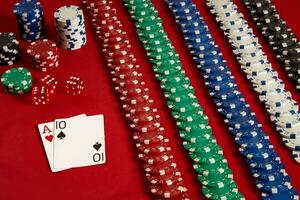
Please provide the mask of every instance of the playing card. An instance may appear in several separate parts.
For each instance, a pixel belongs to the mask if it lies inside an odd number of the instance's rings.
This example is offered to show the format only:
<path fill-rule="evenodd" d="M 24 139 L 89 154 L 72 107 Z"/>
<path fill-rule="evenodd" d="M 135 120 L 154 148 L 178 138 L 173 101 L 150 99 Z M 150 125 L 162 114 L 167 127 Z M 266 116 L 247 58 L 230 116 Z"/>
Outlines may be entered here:
<path fill-rule="evenodd" d="M 53 159 L 54 168 L 65 168 L 87 166 L 100 164 L 105 163 L 106 158 L 105 151 L 104 124 L 103 115 L 96 115 L 94 116 L 89 116 L 84 119 L 61 119 L 55 120 L 54 125 L 54 161 Z"/>
<path fill-rule="evenodd" d="M 53 167 L 53 152 L 54 134 L 54 122 L 46 122 L 48 123 L 43 123 L 38 125 L 38 128 L 43 145 L 46 153 L 50 168 L 52 172 L 56 172 L 61 171 L 66 169 L 68 168 L 61 168 L 61 169 Z M 70 119 L 79 119 L 84 118 L 86 117 L 85 113 L 80 115 L 69 118 Z"/>

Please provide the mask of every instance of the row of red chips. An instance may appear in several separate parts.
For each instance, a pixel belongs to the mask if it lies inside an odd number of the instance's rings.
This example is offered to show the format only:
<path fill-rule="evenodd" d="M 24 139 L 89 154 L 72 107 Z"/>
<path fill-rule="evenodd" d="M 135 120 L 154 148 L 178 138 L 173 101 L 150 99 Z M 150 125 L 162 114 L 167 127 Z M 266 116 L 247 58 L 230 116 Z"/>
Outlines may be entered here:
<path fill-rule="evenodd" d="M 126 112 L 126 118 L 130 121 L 130 126 L 134 131 L 134 139 L 139 152 L 138 156 L 143 161 L 143 165 L 146 172 L 146 176 L 150 183 L 150 191 L 159 199 L 189 199 L 186 187 L 184 186 L 181 174 L 176 166 L 169 144 L 169 140 L 164 135 L 164 129 L 160 123 L 160 117 L 156 109 L 153 104 L 153 99 L 149 96 L 149 91 L 144 82 L 128 39 L 126 32 L 123 31 L 120 23 L 116 17 L 116 11 L 112 7 L 112 1 L 84 0 L 82 1 L 89 12 L 93 26 L 95 27 L 97 36 L 103 46 L 103 51 L 107 60 L 109 68 L 113 77 L 112 79 L 115 86 L 115 90 L 119 94 L 123 104 L 123 107 Z"/>
<path fill-rule="evenodd" d="M 48 75 L 47 75 L 40 79 L 37 85 L 32 88 L 32 99 L 34 104 L 37 105 L 45 105 L 49 103 L 51 95 L 55 93 L 57 90 L 58 86 L 62 86 L 63 91 L 68 94 L 73 95 L 77 95 L 81 94 L 84 89 L 83 81 L 78 77 L 74 77 L 72 76 L 67 79 L 64 83 L 60 85 L 56 78 L 52 76 Z"/>

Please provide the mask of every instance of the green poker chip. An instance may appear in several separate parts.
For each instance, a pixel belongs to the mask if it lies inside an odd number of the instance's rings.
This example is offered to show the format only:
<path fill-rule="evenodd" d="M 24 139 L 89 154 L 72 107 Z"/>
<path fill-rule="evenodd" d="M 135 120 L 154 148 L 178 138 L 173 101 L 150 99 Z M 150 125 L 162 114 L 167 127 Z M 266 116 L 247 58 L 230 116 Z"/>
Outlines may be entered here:
<path fill-rule="evenodd" d="M 233 198 L 237 195 L 238 191 L 237 187 L 233 185 L 229 185 L 228 187 L 210 188 L 212 187 L 203 186 L 202 189 L 203 194 L 209 199 L 235 199 Z"/>
<path fill-rule="evenodd" d="M 198 180 L 205 186 L 211 188 L 230 187 L 228 186 L 232 185 L 236 187 L 235 183 L 234 183 L 233 179 L 225 176 L 221 176 L 216 179 L 210 179 L 210 177 L 198 175 Z"/>
<path fill-rule="evenodd" d="M 22 94 L 29 91 L 31 89 L 32 77 L 30 72 L 25 68 L 21 67 L 16 67 L 18 68 L 12 68 L 4 72 L 1 77 L 1 82 L 7 92 L 14 94 Z"/>
<path fill-rule="evenodd" d="M 190 131 L 192 130 L 196 130 L 200 128 L 205 126 L 209 126 L 208 124 L 208 120 L 207 116 L 200 116 L 200 117 L 193 121 L 183 122 L 176 121 L 178 122 L 176 123 L 178 127 L 182 130 Z"/>
<path fill-rule="evenodd" d="M 194 171 L 195 170 L 198 174 L 198 179 L 199 181 L 205 178 L 202 177 L 206 177 L 210 180 L 213 181 L 217 181 L 221 178 L 223 177 L 225 178 L 232 179 L 233 177 L 232 171 L 228 169 L 227 163 L 220 162 L 216 162 L 215 164 L 206 163 L 206 164 L 201 163 L 197 163 L 193 164 Z M 209 156 L 211 155 L 206 155 Z M 212 159 L 211 157 L 210 159 Z"/>
<path fill-rule="evenodd" d="M 165 65 L 164 67 L 159 66 L 155 66 L 155 68 L 153 65 L 153 69 L 155 73 L 159 73 L 159 74 L 167 76 L 170 75 L 177 73 L 181 71 L 182 71 L 182 67 L 181 66 L 177 66 L 176 65 L 172 66 L 168 68 L 167 69 Z"/>
<path fill-rule="evenodd" d="M 140 34 L 148 33 L 156 31 L 163 30 L 163 25 L 161 24 L 154 24 L 151 22 L 143 22 L 145 23 L 141 23 L 136 26 L 138 29 L 137 28 L 137 33 L 142 33 Z M 143 30 L 142 30 L 138 28 L 143 27 Z M 143 42 L 148 40 L 142 40 Z M 162 38 L 156 38 L 159 39 L 164 39 Z M 166 35 L 165 36 L 166 38 Z"/>
<path fill-rule="evenodd" d="M 194 90 L 189 88 L 183 88 L 176 90 L 176 92 L 166 92 L 165 90 L 164 95 L 165 97 L 170 100 L 178 102 L 187 101 L 187 99 L 194 98 L 196 98 L 194 94 Z"/>
<path fill-rule="evenodd" d="M 177 73 L 172 74 L 168 76 L 160 75 L 161 74 L 156 74 L 156 77 L 164 86 L 168 88 L 171 87 L 179 87 L 185 84 L 188 84 L 190 87 L 190 81 L 188 77 L 186 75 L 184 70 L 182 70 Z"/>
<path fill-rule="evenodd" d="M 179 121 L 185 122 L 192 121 L 193 121 L 200 117 L 204 116 L 204 115 L 203 111 L 201 107 L 197 108 L 196 108 L 187 112 L 180 112 L 172 111 L 172 116 Z"/>
<path fill-rule="evenodd" d="M 164 33 L 165 34 L 163 30 L 156 30 L 158 31 L 153 31 L 141 32 L 137 32 L 139 36 L 143 38 L 144 39 L 148 40 L 152 40 L 158 38 L 163 38 Z"/>
<path fill-rule="evenodd" d="M 188 132 L 180 130 L 179 135 L 180 133 L 180 137 L 189 142 L 194 143 L 200 142 L 200 143 L 204 140 L 212 140 L 214 139 L 211 132 L 211 128 L 209 127 L 205 129 L 200 130 L 202 131 L 192 132 Z"/>
<path fill-rule="evenodd" d="M 215 153 L 219 154 L 223 151 L 219 149 L 218 150 L 218 146 L 215 140 L 211 140 L 211 141 L 205 144 L 197 143 L 192 143 L 188 142 L 184 144 L 184 148 L 188 150 L 190 152 L 191 156 L 195 162 L 197 162 L 206 161 L 202 163 L 209 163 L 209 159 L 208 161 L 206 160 L 210 158 L 209 157 L 208 155 L 210 155 L 213 153 Z M 198 157 L 197 153 L 198 154 L 204 155 L 203 154 L 207 155 L 205 158 L 198 158 Z M 202 159 L 204 160 L 199 160 Z"/>

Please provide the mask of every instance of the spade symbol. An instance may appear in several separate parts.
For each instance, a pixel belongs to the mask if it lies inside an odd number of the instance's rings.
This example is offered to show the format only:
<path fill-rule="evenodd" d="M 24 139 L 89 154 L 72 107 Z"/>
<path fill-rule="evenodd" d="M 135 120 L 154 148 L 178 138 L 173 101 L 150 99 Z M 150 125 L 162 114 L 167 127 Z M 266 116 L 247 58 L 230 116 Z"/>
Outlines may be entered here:
<path fill-rule="evenodd" d="M 58 138 L 61 140 L 65 138 L 66 136 L 62 131 L 57 135 L 57 139 Z"/>
<path fill-rule="evenodd" d="M 96 142 L 93 146 L 95 150 L 96 148 L 97 151 L 101 148 L 102 144 L 98 142 Z"/>

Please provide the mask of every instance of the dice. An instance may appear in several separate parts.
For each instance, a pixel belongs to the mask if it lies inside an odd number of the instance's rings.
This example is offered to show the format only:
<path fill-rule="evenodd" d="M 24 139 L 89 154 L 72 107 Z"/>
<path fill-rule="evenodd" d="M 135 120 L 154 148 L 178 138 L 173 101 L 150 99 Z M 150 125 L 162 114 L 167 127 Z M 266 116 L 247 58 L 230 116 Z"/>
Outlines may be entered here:
<path fill-rule="evenodd" d="M 47 87 L 48 91 L 50 94 L 51 95 L 55 92 L 58 86 L 58 82 L 55 77 L 52 77 L 51 75 L 47 75 L 45 76 L 39 81 L 40 85 L 45 86 Z"/>
<path fill-rule="evenodd" d="M 34 86 L 32 90 L 32 99 L 34 104 L 37 105 L 44 105 L 48 104 L 50 99 L 49 98 L 50 95 L 49 94 L 48 90 L 46 86 L 38 85 L 40 86 Z"/>
<path fill-rule="evenodd" d="M 65 82 L 64 86 L 64 90 L 67 94 L 74 95 L 79 95 L 83 92 L 84 88 L 83 80 L 81 78 L 72 76 Z"/>

